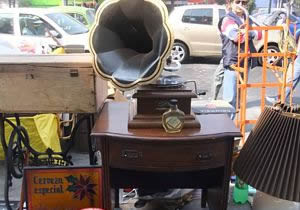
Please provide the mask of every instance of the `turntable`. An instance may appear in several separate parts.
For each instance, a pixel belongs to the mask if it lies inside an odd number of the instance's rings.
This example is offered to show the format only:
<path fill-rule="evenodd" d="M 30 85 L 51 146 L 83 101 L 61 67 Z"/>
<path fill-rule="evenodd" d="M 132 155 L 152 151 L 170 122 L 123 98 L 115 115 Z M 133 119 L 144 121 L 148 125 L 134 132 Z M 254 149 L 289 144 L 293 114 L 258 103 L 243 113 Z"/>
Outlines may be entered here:
<path fill-rule="evenodd" d="M 200 123 L 196 120 L 194 115 L 191 110 L 191 98 L 197 98 L 196 87 L 194 92 L 185 85 L 186 81 L 181 77 L 174 73 L 179 70 L 181 65 L 179 62 L 167 60 L 166 65 L 163 70 L 170 73 L 168 74 L 163 73 L 156 81 L 151 84 L 144 86 L 139 87 L 136 92 L 133 96 L 137 101 L 136 112 L 132 119 L 129 120 L 128 127 L 131 128 L 162 128 L 162 122 L 161 118 L 163 113 L 167 111 L 170 107 L 170 100 L 177 99 L 177 105 L 179 109 L 185 113 L 184 122 L 184 128 L 200 128 Z"/>

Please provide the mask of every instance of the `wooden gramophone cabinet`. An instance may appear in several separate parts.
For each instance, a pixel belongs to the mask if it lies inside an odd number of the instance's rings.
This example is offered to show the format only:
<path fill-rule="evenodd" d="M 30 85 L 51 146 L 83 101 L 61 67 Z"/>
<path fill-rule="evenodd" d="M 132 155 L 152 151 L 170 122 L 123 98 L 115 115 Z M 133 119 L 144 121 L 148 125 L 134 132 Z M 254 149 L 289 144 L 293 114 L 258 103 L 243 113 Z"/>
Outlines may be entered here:
<path fill-rule="evenodd" d="M 202 208 L 208 203 L 209 209 L 214 210 L 226 210 L 227 208 L 229 182 L 231 171 L 231 163 L 234 137 L 240 136 L 240 132 L 234 125 L 227 115 L 220 114 L 210 115 L 197 115 L 196 117 L 201 124 L 202 129 L 194 128 L 183 129 L 180 133 L 174 134 L 168 134 L 161 128 L 146 128 L 128 129 L 129 104 L 126 102 L 110 102 L 106 103 L 92 131 L 92 139 L 93 145 L 96 149 L 101 151 L 102 159 L 104 183 L 104 208 L 108 210 L 112 210 L 111 197 L 111 188 L 115 189 L 132 187 L 137 188 L 202 188 Z"/>
<path fill-rule="evenodd" d="M 184 129 L 189 128 L 196 128 L 200 129 L 200 124 L 193 113 L 191 111 L 191 98 L 197 98 L 196 94 L 192 92 L 192 90 L 183 85 L 176 87 L 159 87 L 155 85 L 146 85 L 144 86 L 138 87 L 137 92 L 133 96 L 136 100 L 136 104 L 132 105 L 128 127 L 133 129 L 140 128 L 162 128 L 162 114 L 167 111 L 170 107 L 169 103 L 171 99 L 177 99 L 178 103 L 177 104 L 178 108 L 185 113 L 184 122 Z"/>

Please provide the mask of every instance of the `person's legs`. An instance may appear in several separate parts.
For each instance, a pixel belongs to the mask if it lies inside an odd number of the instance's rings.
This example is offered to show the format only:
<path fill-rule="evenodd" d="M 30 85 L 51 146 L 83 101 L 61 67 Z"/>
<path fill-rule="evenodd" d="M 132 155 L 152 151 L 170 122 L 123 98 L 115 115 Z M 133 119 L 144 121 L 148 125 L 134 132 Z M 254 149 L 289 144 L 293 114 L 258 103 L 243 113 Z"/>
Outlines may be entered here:
<path fill-rule="evenodd" d="M 295 61 L 294 64 L 294 68 L 293 81 L 291 76 L 290 75 L 287 79 L 287 83 L 291 82 L 291 81 L 293 82 L 292 89 L 293 91 L 294 89 L 297 85 L 300 79 L 300 56 L 298 56 Z M 285 96 L 285 100 L 288 101 L 291 90 L 291 88 L 289 87 L 286 88 Z M 293 70 L 290 67 L 289 71 Z"/>
<path fill-rule="evenodd" d="M 215 72 L 214 73 L 212 91 L 213 100 L 216 100 L 218 96 L 218 95 L 223 83 L 224 73 L 225 70 L 223 66 L 223 58 L 222 60 L 221 58 L 220 63 L 217 68 Z"/>
<path fill-rule="evenodd" d="M 236 105 L 237 87 L 237 79 L 236 72 L 228 69 L 225 69 L 224 73 L 223 90 L 223 100 L 227 101 L 229 104 L 233 106 L 236 111 Z M 235 115 L 235 113 L 231 115 L 231 119 L 234 119 Z"/>
<path fill-rule="evenodd" d="M 290 83 L 292 80 L 293 86 L 292 84 L 292 89 L 290 87 L 286 87 L 285 92 L 285 101 L 286 103 L 289 99 L 289 98 L 291 91 L 292 90 L 296 87 L 299 82 L 300 78 L 300 56 L 298 56 L 295 61 L 294 64 L 294 73 L 292 78 L 292 68 L 291 64 L 289 65 L 287 75 L 287 83 Z M 274 97 L 266 96 L 266 100 L 273 104 L 279 100 L 278 96 L 272 96 Z"/>

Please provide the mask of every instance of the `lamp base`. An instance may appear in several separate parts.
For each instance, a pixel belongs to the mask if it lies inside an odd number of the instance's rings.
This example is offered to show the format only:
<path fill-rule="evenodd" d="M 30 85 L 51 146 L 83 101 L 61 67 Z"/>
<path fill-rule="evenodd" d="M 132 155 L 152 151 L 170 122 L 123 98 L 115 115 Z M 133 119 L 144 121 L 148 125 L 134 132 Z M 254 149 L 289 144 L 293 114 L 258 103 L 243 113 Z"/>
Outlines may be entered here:
<path fill-rule="evenodd" d="M 274 197 L 262 192 L 258 191 L 257 190 L 253 200 L 253 206 L 252 210 L 300 210 L 300 203 L 281 199 Z"/>

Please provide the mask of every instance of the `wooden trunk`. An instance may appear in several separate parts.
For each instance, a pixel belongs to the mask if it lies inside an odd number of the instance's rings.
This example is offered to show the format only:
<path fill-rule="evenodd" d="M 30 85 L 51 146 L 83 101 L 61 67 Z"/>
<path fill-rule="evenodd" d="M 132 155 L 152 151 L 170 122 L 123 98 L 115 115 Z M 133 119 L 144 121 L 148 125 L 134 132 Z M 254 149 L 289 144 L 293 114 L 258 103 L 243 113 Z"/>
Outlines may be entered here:
<path fill-rule="evenodd" d="M 107 82 L 95 75 L 92 65 L 92 56 L 89 54 L 67 54 L 63 55 L 18 55 L 0 56 L 0 113 L 53 113 L 60 112 L 83 113 L 95 113 L 102 105 L 107 95 Z"/>

